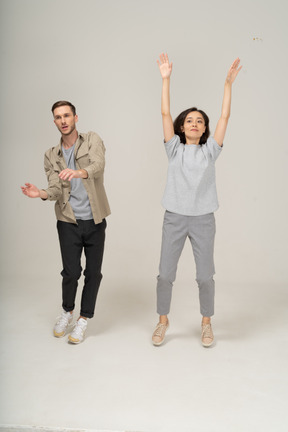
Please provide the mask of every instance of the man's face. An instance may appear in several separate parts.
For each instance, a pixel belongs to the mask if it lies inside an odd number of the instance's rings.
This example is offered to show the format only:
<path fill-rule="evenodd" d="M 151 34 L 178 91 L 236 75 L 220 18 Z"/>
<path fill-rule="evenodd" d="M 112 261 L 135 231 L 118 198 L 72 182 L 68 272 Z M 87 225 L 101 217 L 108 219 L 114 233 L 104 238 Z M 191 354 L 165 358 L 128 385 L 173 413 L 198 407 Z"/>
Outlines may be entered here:
<path fill-rule="evenodd" d="M 76 124 L 78 120 L 78 116 L 73 114 L 73 113 L 70 106 L 67 105 L 55 108 L 53 115 L 54 115 L 54 122 L 61 134 L 67 136 L 71 134 L 76 128 Z"/>

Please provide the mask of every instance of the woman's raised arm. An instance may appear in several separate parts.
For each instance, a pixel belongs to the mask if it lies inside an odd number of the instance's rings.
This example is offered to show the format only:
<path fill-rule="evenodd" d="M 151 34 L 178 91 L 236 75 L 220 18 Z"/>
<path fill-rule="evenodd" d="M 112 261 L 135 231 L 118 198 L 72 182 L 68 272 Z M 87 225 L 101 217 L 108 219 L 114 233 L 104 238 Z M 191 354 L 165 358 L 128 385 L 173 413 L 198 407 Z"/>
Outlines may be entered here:
<path fill-rule="evenodd" d="M 225 82 L 224 89 L 224 93 L 222 107 L 221 115 L 216 127 L 214 138 L 220 147 L 221 145 L 222 147 L 230 115 L 231 101 L 232 85 L 242 67 L 241 65 L 239 68 L 240 60 L 238 57 L 232 64 L 228 72 Z"/>
<path fill-rule="evenodd" d="M 169 63 L 168 55 L 162 53 L 157 61 L 162 78 L 162 88 L 161 105 L 161 109 L 163 128 L 165 142 L 169 141 L 174 135 L 174 131 L 173 122 L 170 112 L 170 78 L 172 71 L 172 63 Z"/>

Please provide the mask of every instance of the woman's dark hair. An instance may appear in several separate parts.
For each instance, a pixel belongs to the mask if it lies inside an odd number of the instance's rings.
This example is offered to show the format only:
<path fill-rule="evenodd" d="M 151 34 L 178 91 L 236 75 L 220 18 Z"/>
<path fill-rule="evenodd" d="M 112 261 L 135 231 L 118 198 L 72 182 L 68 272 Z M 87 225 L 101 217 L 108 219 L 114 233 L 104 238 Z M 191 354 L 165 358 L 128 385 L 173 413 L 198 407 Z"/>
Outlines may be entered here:
<path fill-rule="evenodd" d="M 201 137 L 200 140 L 199 144 L 204 144 L 208 141 L 207 140 L 210 135 L 209 123 L 209 119 L 207 115 L 204 111 L 200 110 L 195 107 L 188 109 L 180 113 L 176 119 L 174 121 L 173 125 L 175 134 L 179 136 L 180 137 L 180 141 L 184 144 L 186 144 L 186 138 L 184 133 L 182 130 L 185 120 L 188 114 L 195 111 L 199 112 L 203 116 L 205 125 L 206 127 L 205 131 Z"/>

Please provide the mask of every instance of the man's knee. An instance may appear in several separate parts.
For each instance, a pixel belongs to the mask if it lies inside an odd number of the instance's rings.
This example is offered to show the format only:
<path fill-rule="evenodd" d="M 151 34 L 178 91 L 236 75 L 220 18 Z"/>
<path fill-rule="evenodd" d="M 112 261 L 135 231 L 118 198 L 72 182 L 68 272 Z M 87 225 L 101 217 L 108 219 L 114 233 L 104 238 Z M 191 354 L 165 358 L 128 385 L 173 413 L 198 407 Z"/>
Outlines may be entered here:
<path fill-rule="evenodd" d="M 100 269 L 94 268 L 95 269 L 91 268 L 84 270 L 84 274 L 85 278 L 91 278 L 95 279 L 99 281 L 101 281 L 103 276 Z"/>
<path fill-rule="evenodd" d="M 61 273 L 61 274 L 64 279 L 79 280 L 80 277 L 82 272 L 82 268 L 80 267 L 78 268 L 68 269 L 64 268 Z"/>

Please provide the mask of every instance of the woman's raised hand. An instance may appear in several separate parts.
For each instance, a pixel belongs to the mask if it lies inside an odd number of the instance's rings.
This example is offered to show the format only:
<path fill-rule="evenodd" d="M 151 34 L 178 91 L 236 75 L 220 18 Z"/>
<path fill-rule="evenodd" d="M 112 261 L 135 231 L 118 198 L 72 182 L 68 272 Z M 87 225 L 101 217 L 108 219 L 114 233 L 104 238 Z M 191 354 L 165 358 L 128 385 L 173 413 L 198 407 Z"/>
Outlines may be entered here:
<path fill-rule="evenodd" d="M 238 58 L 236 59 L 235 59 L 230 68 L 227 75 L 226 80 L 227 83 L 232 84 L 236 78 L 239 72 L 242 68 L 242 66 L 239 67 L 240 61 L 240 59 Z"/>
<path fill-rule="evenodd" d="M 157 61 L 162 78 L 162 79 L 170 77 L 172 72 L 172 63 L 173 62 L 169 63 L 169 59 L 167 54 L 161 53 L 163 54 L 159 55 L 159 60 L 157 60 Z"/>

